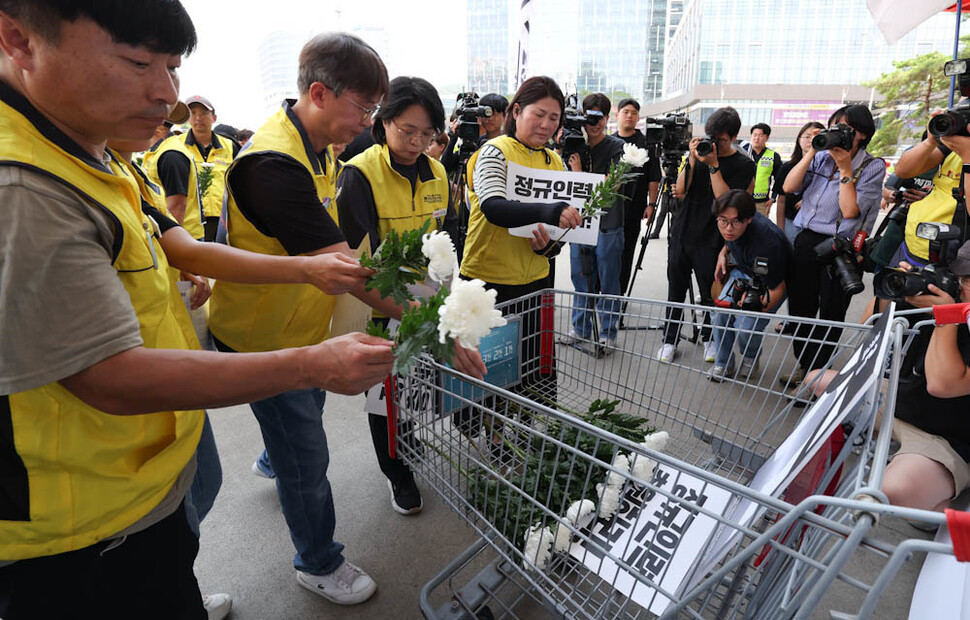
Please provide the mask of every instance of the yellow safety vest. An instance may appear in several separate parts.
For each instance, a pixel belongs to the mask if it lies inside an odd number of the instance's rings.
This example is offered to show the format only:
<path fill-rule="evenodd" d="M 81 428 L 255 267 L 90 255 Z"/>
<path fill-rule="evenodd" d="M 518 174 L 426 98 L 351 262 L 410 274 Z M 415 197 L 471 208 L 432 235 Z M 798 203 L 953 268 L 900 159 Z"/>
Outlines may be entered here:
<path fill-rule="evenodd" d="M 516 285 L 527 284 L 548 276 L 549 271 L 549 259 L 533 252 L 529 239 L 512 236 L 507 229 L 488 222 L 481 210 L 477 196 L 469 182 L 470 208 L 469 222 L 463 259 L 460 270 L 462 275 L 495 284 Z M 564 167 L 560 156 L 549 149 L 532 150 L 510 136 L 502 136 L 486 142 L 500 149 L 507 161 L 532 168 L 561 171 Z M 477 161 L 477 154 L 469 163 Z"/>
<path fill-rule="evenodd" d="M 236 351 L 254 352 L 275 350 L 321 343 L 328 337 L 335 299 L 309 284 L 293 284 L 248 285 L 216 281 L 210 300 L 210 329 L 215 337 Z M 287 101 L 255 134 L 227 171 L 227 179 L 237 164 L 247 157 L 262 153 L 273 153 L 287 157 L 304 167 L 313 180 L 321 206 L 336 223 L 338 219 L 335 200 L 336 168 L 331 147 L 327 151 L 327 165 L 323 167 L 317 155 L 308 147 L 310 140 Z M 287 251 L 277 239 L 263 234 L 240 210 L 230 189 L 227 185 L 226 221 L 229 246 L 269 255 L 288 256 Z"/>
<path fill-rule="evenodd" d="M 25 497 L 12 497 L 8 491 L 5 512 L 22 503 L 25 513 L 0 515 L 0 560 L 15 560 L 57 554 L 87 547 L 129 527 L 150 512 L 165 497 L 196 450 L 204 419 L 202 411 L 165 411 L 147 415 L 111 415 L 92 408 L 56 382 L 0 398 L 0 416 L 12 431 L 13 446 L 5 444 L 5 463 L 23 463 L 5 471 L 7 488 Z M 19 109 L 27 112 L 29 103 L 0 103 L 0 164 L 36 170 L 59 181 L 89 203 L 102 209 L 115 223 L 115 249 L 111 262 L 131 299 L 145 348 L 191 349 L 195 340 L 188 315 L 167 273 L 168 265 L 148 218 L 143 214 L 138 186 L 130 176 L 120 176 L 70 154 L 63 146 L 48 139 Z"/>
<path fill-rule="evenodd" d="M 955 152 L 951 152 L 943 161 L 934 179 L 930 193 L 923 199 L 911 204 L 907 219 L 905 231 L 905 239 L 906 249 L 915 256 L 924 260 L 928 260 L 929 254 L 929 241 L 916 236 L 916 228 L 920 222 L 931 222 L 948 223 L 952 222 L 956 207 L 956 202 L 951 191 L 958 186 L 962 172 L 962 160 Z"/>
<path fill-rule="evenodd" d="M 201 151 L 194 141 L 194 135 L 189 130 L 179 137 L 195 161 L 198 170 L 208 167 L 213 171 L 212 182 L 202 200 L 204 216 L 218 218 L 221 213 L 225 188 L 225 173 L 233 159 L 233 146 L 230 139 L 213 133 L 211 147 L 206 158 L 203 158 Z"/>
<path fill-rule="evenodd" d="M 164 140 L 155 151 L 152 168 L 146 170 L 153 182 L 160 186 L 162 185 L 157 169 L 157 163 L 165 152 L 176 151 L 183 154 L 189 160 L 189 174 L 184 218 L 181 224 L 194 239 L 203 239 L 205 234 L 203 224 L 205 217 L 202 206 L 203 201 L 198 184 L 198 167 L 192 152 L 185 144 L 184 135 L 174 135 Z"/>
<path fill-rule="evenodd" d="M 773 150 L 766 148 L 764 152 L 756 162 L 756 174 L 753 195 L 754 200 L 758 202 L 764 202 L 769 198 L 770 179 L 773 172 L 778 172 L 773 170 L 775 153 Z"/>
<path fill-rule="evenodd" d="M 413 191 L 410 182 L 391 167 L 390 154 L 387 145 L 374 145 L 347 162 L 346 166 L 355 168 L 362 173 L 370 185 L 378 216 L 378 231 L 382 240 L 390 230 L 404 232 L 420 228 L 427 219 L 433 219 L 432 231 L 438 229 L 446 214 L 448 205 L 448 190 L 447 173 L 441 163 L 422 154 L 418 166 L 419 173 L 416 185 Z M 430 168 L 430 172 L 423 170 L 422 162 L 426 162 Z"/>

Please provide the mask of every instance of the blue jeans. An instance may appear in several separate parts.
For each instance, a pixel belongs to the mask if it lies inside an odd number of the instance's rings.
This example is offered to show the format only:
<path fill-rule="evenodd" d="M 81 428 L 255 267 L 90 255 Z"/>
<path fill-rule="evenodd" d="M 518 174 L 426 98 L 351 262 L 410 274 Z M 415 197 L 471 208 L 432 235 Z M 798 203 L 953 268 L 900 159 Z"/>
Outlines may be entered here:
<path fill-rule="evenodd" d="M 261 428 L 265 449 L 259 460 L 267 456 L 269 462 L 260 463 L 268 468 L 271 461 L 283 514 L 289 528 L 291 539 L 295 547 L 294 566 L 297 570 L 318 575 L 329 574 L 338 568 L 344 560 L 342 553 L 344 546 L 333 539 L 335 527 L 335 513 L 330 483 L 326 475 L 329 463 L 329 452 L 326 435 L 322 423 L 322 415 L 326 394 L 323 390 L 309 389 L 288 392 L 249 404 Z"/>
<path fill-rule="evenodd" d="M 733 346 L 736 338 L 741 353 L 744 358 L 753 359 L 758 357 L 761 349 L 764 331 L 770 321 L 770 317 L 739 316 L 739 315 L 717 312 L 714 317 L 714 327 L 713 334 L 716 350 L 714 366 L 728 368 L 734 364 Z M 735 279 L 748 279 L 748 276 L 738 269 L 733 269 L 718 298 L 720 300 L 729 300 Z M 766 310 L 761 314 L 773 314 L 781 304 L 779 303 L 771 310 Z"/>
<path fill-rule="evenodd" d="M 218 452 L 209 418 L 206 412 L 202 431 L 196 453 L 197 463 L 197 470 L 191 486 L 185 500 L 186 515 L 190 528 L 199 537 L 199 525 L 211 509 L 222 484 L 222 470 Z"/>
<path fill-rule="evenodd" d="M 571 279 L 576 293 L 599 293 L 618 296 L 622 294 L 620 287 L 620 277 L 622 266 L 622 257 L 625 240 L 622 227 L 599 232 L 596 247 L 570 244 Z M 582 295 L 576 295 L 573 300 L 572 323 L 573 331 L 583 338 L 589 338 L 592 333 L 593 315 L 592 317 L 593 299 Z M 600 322 L 600 337 L 606 339 L 616 339 L 621 303 L 617 300 L 599 299 L 596 304 Z"/>

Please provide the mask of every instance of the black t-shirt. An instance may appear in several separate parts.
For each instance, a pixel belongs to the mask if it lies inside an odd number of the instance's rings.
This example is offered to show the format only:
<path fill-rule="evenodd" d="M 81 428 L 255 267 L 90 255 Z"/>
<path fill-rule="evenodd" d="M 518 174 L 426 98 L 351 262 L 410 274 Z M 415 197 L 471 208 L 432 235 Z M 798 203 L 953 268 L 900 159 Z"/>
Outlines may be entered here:
<path fill-rule="evenodd" d="M 612 162 L 617 162 L 623 154 L 624 141 L 618 138 L 607 135 L 595 146 L 590 148 L 591 172 L 599 174 L 606 174 Z M 612 207 L 607 209 L 600 217 L 600 230 L 612 230 L 623 226 L 624 216 L 625 200 L 618 198 Z M 636 188 L 636 184 L 632 182 L 621 187 L 621 193 L 631 198 Z"/>
<path fill-rule="evenodd" d="M 741 237 L 734 241 L 728 241 L 726 244 L 738 268 L 750 277 L 754 275 L 753 268 L 756 258 L 765 258 L 768 263 L 768 272 L 765 281 L 769 289 L 773 289 L 786 279 L 792 253 L 792 248 L 784 232 L 763 215 L 757 212 Z"/>
<path fill-rule="evenodd" d="M 303 166 L 289 158 L 271 153 L 261 153 L 242 158 L 230 171 L 227 180 L 240 211 L 264 235 L 276 238 L 290 255 L 304 254 L 344 241 L 344 236 L 319 200 L 312 177 Z M 335 165 L 324 156 L 320 156 L 321 165 Z"/>
<path fill-rule="evenodd" d="M 190 162 L 187 156 L 180 152 L 171 149 L 160 156 L 157 163 L 157 170 L 160 182 L 167 197 L 178 195 L 188 196 L 188 183 L 190 175 Z"/>
<path fill-rule="evenodd" d="M 970 462 L 970 396 L 943 399 L 932 396 L 926 391 L 925 356 L 934 327 L 930 325 L 922 328 L 911 344 L 903 361 L 897 392 L 895 416 L 928 433 L 943 437 L 964 460 Z M 970 365 L 970 332 L 962 324 L 958 329 L 957 344 L 965 364 Z"/>
<path fill-rule="evenodd" d="M 647 150 L 650 156 L 645 165 L 634 170 L 640 174 L 636 179 L 636 187 L 633 197 L 628 206 L 642 213 L 649 201 L 649 183 L 658 182 L 662 180 L 662 172 L 659 159 L 651 149 L 647 148 L 646 139 L 643 133 L 638 129 L 630 136 L 624 137 L 615 132 L 613 136 L 617 137 L 625 142 Z"/>
<path fill-rule="evenodd" d="M 790 171 L 798 162 L 794 160 L 790 159 L 782 165 L 775 180 L 774 189 L 774 195 L 776 199 L 780 195 L 785 195 L 785 218 L 792 221 L 798 213 L 796 206 L 801 199 L 801 192 L 789 193 L 783 191 L 783 186 L 786 178 Z"/>
<path fill-rule="evenodd" d="M 672 215 L 670 237 L 688 245 L 702 245 L 710 247 L 721 247 L 722 241 L 712 210 L 715 197 L 712 190 L 709 167 L 698 160 L 693 171 L 693 177 L 681 208 Z M 745 154 L 735 151 L 732 155 L 719 159 L 720 172 L 730 189 L 748 190 L 756 170 L 755 163 Z"/>

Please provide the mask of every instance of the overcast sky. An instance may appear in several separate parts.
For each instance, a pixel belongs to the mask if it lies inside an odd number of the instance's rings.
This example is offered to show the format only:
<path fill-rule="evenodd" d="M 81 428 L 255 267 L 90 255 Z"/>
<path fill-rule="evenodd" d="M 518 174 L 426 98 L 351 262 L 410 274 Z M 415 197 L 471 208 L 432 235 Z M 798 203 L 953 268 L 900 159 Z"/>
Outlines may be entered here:
<path fill-rule="evenodd" d="M 181 99 L 197 94 L 207 96 L 216 108 L 220 122 L 256 130 L 265 119 L 259 75 L 258 47 L 268 33 L 281 30 L 296 32 L 302 36 L 334 30 L 352 30 L 359 27 L 384 27 L 387 34 L 387 51 L 384 59 L 391 77 L 402 74 L 424 77 L 439 87 L 451 84 L 461 84 L 465 75 L 465 2 L 458 0 L 276 0 L 181 0 L 196 25 L 199 42 L 197 50 L 183 61 L 181 71 Z"/>

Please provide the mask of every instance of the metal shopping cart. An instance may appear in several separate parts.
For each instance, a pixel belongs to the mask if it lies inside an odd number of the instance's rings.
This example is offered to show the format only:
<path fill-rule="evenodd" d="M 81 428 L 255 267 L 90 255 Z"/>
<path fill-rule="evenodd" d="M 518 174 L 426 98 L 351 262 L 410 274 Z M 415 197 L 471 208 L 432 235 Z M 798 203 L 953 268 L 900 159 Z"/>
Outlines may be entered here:
<path fill-rule="evenodd" d="M 883 348 L 873 348 L 873 327 L 799 319 L 795 334 L 736 327 L 732 321 L 713 321 L 741 343 L 763 335 L 755 366 L 713 382 L 700 343 L 685 345 L 673 363 L 658 362 L 659 333 L 622 331 L 613 354 L 599 359 L 580 350 L 598 343 L 557 344 L 558 336 L 568 333 L 573 309 L 597 305 L 602 313 L 619 312 L 620 298 L 546 290 L 503 306 L 510 323 L 481 349 L 490 369 L 487 383 L 468 378 L 425 358 L 397 386 L 399 454 L 482 538 L 423 588 L 420 609 L 429 618 L 514 618 L 783 617 L 809 614 L 836 579 L 867 594 L 872 587 L 842 572 L 848 558 L 860 548 L 886 559 L 895 549 L 868 536 L 877 511 L 862 510 L 881 499 L 878 489 L 889 446 L 891 415 L 877 422 L 880 406 L 893 407 L 895 381 L 878 379 L 897 370 L 906 335 L 902 322 L 886 322 Z M 803 463 L 782 499 L 760 490 L 758 477 L 795 431 L 825 372 L 859 363 L 864 356 L 871 380 L 839 402 L 847 414 L 828 436 L 814 438 L 822 448 Z M 627 324 L 669 321 L 711 309 L 654 301 L 628 300 L 625 311 Z M 642 429 L 668 433 L 665 446 L 610 432 L 617 413 L 646 418 Z M 816 377 L 793 389 L 780 380 L 794 364 L 794 351 L 813 351 Z M 756 315 L 718 309 L 734 318 Z M 610 510 L 609 488 L 614 488 L 616 509 Z M 596 507 L 583 516 L 584 499 Z"/>

